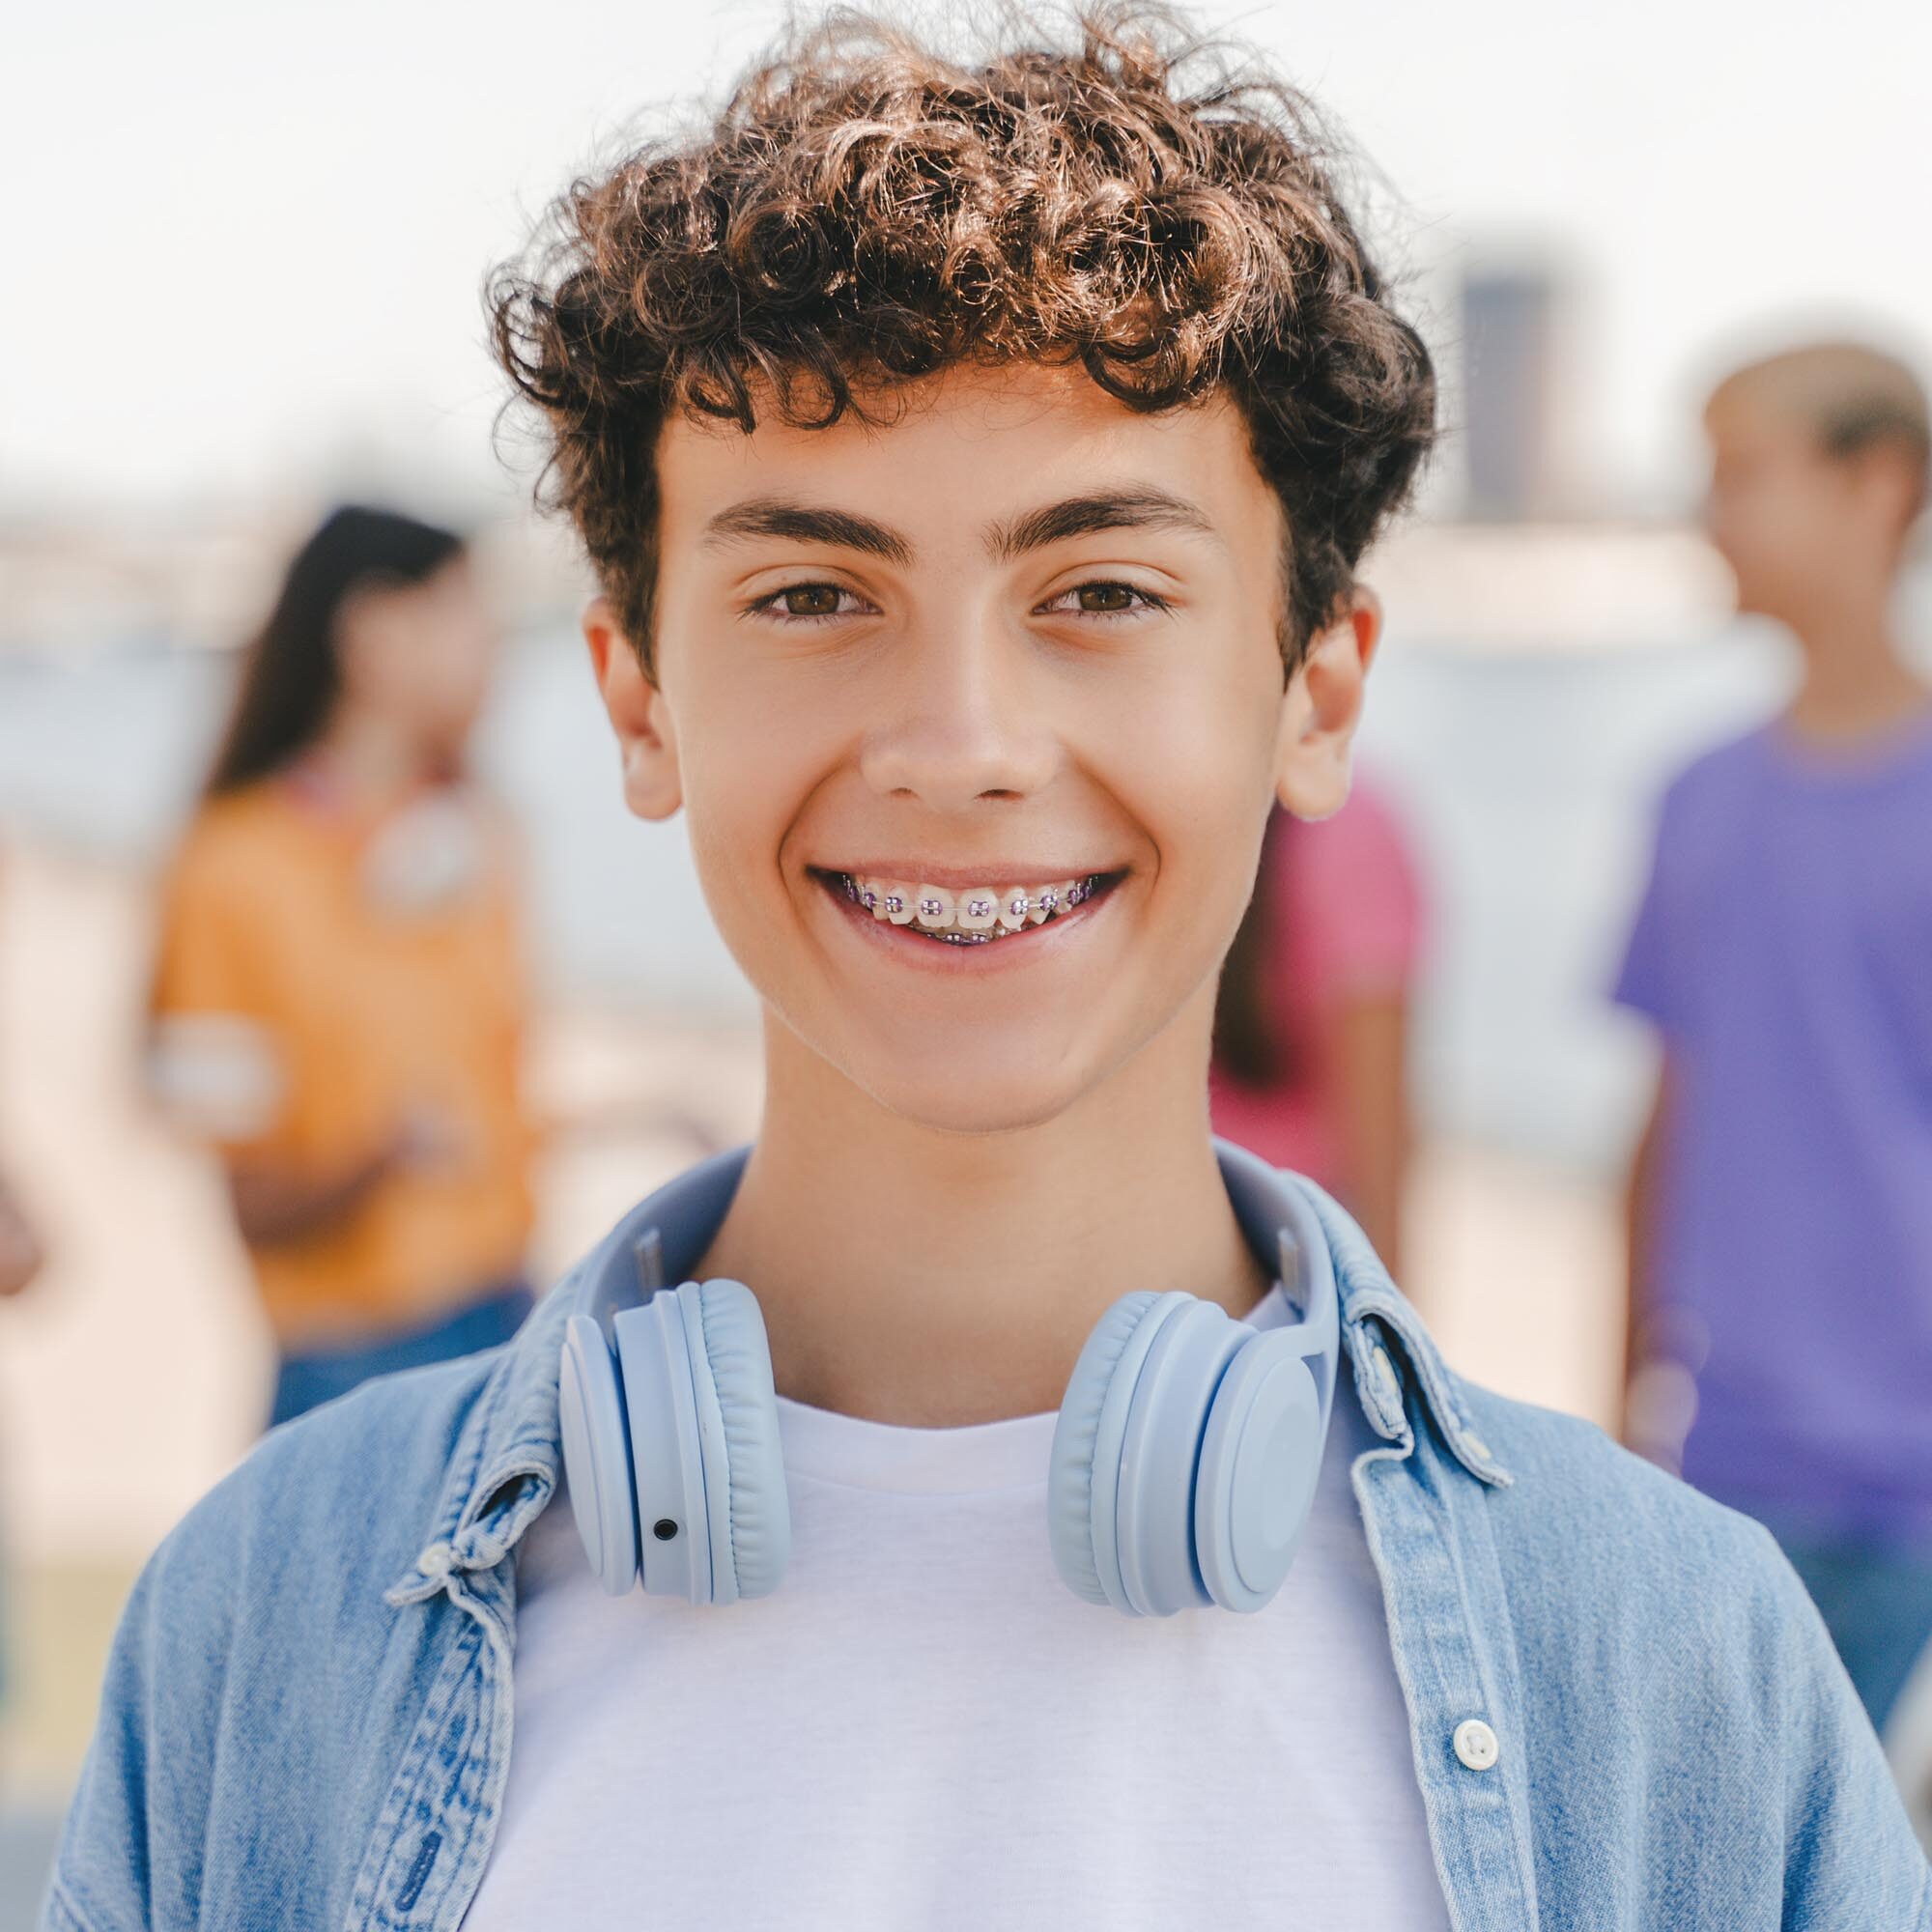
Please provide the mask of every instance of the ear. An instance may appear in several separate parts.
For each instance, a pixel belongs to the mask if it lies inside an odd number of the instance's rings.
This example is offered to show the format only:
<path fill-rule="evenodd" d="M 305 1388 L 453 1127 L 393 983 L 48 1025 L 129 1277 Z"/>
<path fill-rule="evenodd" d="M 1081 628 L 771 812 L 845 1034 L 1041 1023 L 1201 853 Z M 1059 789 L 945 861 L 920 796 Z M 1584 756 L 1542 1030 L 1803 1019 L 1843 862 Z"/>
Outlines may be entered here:
<path fill-rule="evenodd" d="M 670 817 L 682 804 L 681 779 L 668 711 L 660 688 L 652 681 L 609 601 L 600 595 L 587 604 L 581 620 L 598 688 L 619 747 L 624 798 L 631 812 L 653 821 Z"/>
<path fill-rule="evenodd" d="M 1378 596 L 1360 584 L 1351 593 L 1349 609 L 1312 639 L 1283 696 L 1276 754 L 1276 794 L 1282 806 L 1302 819 L 1321 819 L 1339 810 L 1349 793 L 1352 740 L 1361 716 L 1366 675 L 1381 636 L 1382 611 Z"/>
<path fill-rule="evenodd" d="M 1925 475 L 1922 466 L 1913 461 L 1896 439 L 1882 439 L 1854 455 L 1848 467 L 1853 487 L 1876 527 L 1884 529 L 1888 540 L 1907 538 L 1925 505 Z"/>

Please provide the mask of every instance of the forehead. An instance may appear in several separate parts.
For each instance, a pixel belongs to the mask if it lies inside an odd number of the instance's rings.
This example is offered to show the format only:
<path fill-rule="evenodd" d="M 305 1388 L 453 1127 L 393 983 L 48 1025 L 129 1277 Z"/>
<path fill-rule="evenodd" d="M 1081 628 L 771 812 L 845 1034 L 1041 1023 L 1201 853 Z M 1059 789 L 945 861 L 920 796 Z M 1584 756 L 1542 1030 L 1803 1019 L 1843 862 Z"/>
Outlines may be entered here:
<path fill-rule="evenodd" d="M 1815 454 L 1820 440 L 1816 424 L 1789 398 L 1766 384 L 1735 381 L 1717 391 L 1706 406 L 1703 418 L 1707 437 L 1719 455 L 1773 457 L 1787 454 Z"/>
<path fill-rule="evenodd" d="M 479 600 L 479 588 L 467 554 L 459 552 L 420 580 L 405 581 L 383 575 L 365 579 L 350 587 L 343 599 L 340 612 L 346 616 L 359 616 L 370 612 L 388 613 L 413 621 L 424 613 L 466 609 Z"/>
<path fill-rule="evenodd" d="M 656 456 L 664 534 L 691 531 L 741 497 L 775 496 L 878 516 L 919 536 L 943 538 L 1021 513 L 1043 501 L 1114 486 L 1156 487 L 1196 503 L 1229 546 L 1262 543 L 1271 562 L 1278 531 L 1279 508 L 1254 462 L 1246 422 L 1231 399 L 1218 393 L 1197 405 L 1152 413 L 1136 412 L 1102 390 L 1081 369 L 1007 364 L 959 367 L 864 397 L 871 422 L 850 412 L 829 428 L 800 428 L 783 421 L 762 397 L 755 429 L 675 415 L 666 423 Z"/>

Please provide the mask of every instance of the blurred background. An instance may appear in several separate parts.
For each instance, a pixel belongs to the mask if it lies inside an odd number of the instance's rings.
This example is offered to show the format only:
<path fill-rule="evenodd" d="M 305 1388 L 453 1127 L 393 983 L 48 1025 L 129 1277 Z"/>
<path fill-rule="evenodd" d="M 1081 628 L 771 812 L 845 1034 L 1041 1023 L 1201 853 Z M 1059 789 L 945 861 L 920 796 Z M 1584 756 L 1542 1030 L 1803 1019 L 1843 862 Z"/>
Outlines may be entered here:
<path fill-rule="evenodd" d="M 565 532 L 530 515 L 528 446 L 492 434 L 501 385 L 484 349 L 478 284 L 546 199 L 659 98 L 713 91 L 770 32 L 775 9 L 499 4 L 83 5 L 15 18 L 0 149 L 10 234 L 0 395 L 0 1162 L 48 1256 L 29 1293 L 0 1307 L 0 1484 L 10 1693 L 0 1716 L 0 1927 L 21 1922 L 90 1723 L 103 1647 L 135 1567 L 178 1515 L 250 1444 L 266 1410 L 273 1352 L 213 1165 L 156 1125 L 136 1077 L 158 880 L 222 724 L 238 660 L 296 547 L 335 500 L 384 501 L 466 529 L 506 645 L 476 759 L 526 838 L 536 988 L 530 1057 L 540 1105 L 579 1122 L 538 1156 L 532 1278 L 540 1283 L 698 1145 L 745 1134 L 758 1104 L 751 1000 L 704 917 L 679 829 L 631 821 L 573 625 L 587 583 Z M 1915 357 L 1932 324 L 1932 152 L 1923 135 L 1932 12 L 1857 0 L 1776 28 L 1759 6 L 1641 0 L 1583 21 L 1529 0 L 1373 1 L 1216 14 L 1276 54 L 1375 160 L 1374 227 L 1402 270 L 1448 384 L 1449 436 L 1419 508 L 1368 570 L 1389 611 L 1363 754 L 1408 833 L 1430 918 L 1414 996 L 1412 1079 L 1420 1135 L 1404 1208 L 1406 1283 L 1460 1370 L 1505 1392 L 1611 1421 L 1623 1350 L 1621 1178 L 1652 1071 L 1646 1032 L 1607 1004 L 1664 781 L 1694 752 L 1774 712 L 1794 675 L 1780 636 L 1731 618 L 1728 576 L 1696 532 L 1702 395 L 1726 365 L 1805 332 L 1860 330 Z M 1906 597 L 1909 635 L 1932 642 L 1932 583 L 1919 566 Z"/>

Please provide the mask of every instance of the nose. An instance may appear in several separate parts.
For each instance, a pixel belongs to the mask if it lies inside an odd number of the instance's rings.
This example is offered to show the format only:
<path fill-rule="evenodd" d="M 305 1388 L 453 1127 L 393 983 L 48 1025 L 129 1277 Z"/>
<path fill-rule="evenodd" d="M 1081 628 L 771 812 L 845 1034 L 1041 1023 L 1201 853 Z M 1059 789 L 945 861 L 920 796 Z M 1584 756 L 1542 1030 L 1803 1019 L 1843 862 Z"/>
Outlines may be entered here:
<path fill-rule="evenodd" d="M 1019 799 L 1040 790 L 1052 776 L 1061 755 L 1044 671 L 1029 660 L 1025 644 L 990 617 L 977 624 L 939 628 L 907 639 L 880 689 L 877 721 L 861 743 L 861 774 L 877 793 L 914 799 L 936 811 L 961 811 L 983 800 Z"/>

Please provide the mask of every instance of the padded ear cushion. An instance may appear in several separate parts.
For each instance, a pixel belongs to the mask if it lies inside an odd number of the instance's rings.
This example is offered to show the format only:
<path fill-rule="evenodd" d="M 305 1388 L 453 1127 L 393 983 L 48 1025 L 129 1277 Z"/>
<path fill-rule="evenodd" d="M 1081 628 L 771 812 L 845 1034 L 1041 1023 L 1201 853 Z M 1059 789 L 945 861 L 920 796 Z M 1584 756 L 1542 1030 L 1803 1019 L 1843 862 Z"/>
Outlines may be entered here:
<path fill-rule="evenodd" d="M 1062 1405 L 1051 1448 L 1047 1497 L 1050 1540 L 1057 1568 L 1069 1588 L 1086 1602 L 1105 1607 L 1111 1600 L 1101 1581 L 1093 1535 L 1094 1455 L 1101 1410 L 1115 1371 L 1127 1345 L 1150 1307 L 1162 1297 L 1151 1292 L 1139 1292 L 1122 1296 L 1106 1312 L 1082 1348 Z"/>
<path fill-rule="evenodd" d="M 697 1291 L 703 1347 L 722 1414 L 725 1446 L 729 1525 L 712 1524 L 714 1560 L 723 1543 L 737 1597 L 761 1597 L 774 1591 L 781 1580 L 789 1553 L 790 1524 L 768 1340 L 756 1299 L 744 1284 L 723 1279 L 703 1282 Z"/>
<path fill-rule="evenodd" d="M 602 1587 L 612 1596 L 626 1594 L 637 1581 L 639 1564 L 637 1522 L 626 1412 L 611 1350 L 595 1320 L 575 1313 L 568 1319 L 559 1368 L 559 1415 L 565 1469 L 573 1514 L 592 1570 Z"/>

